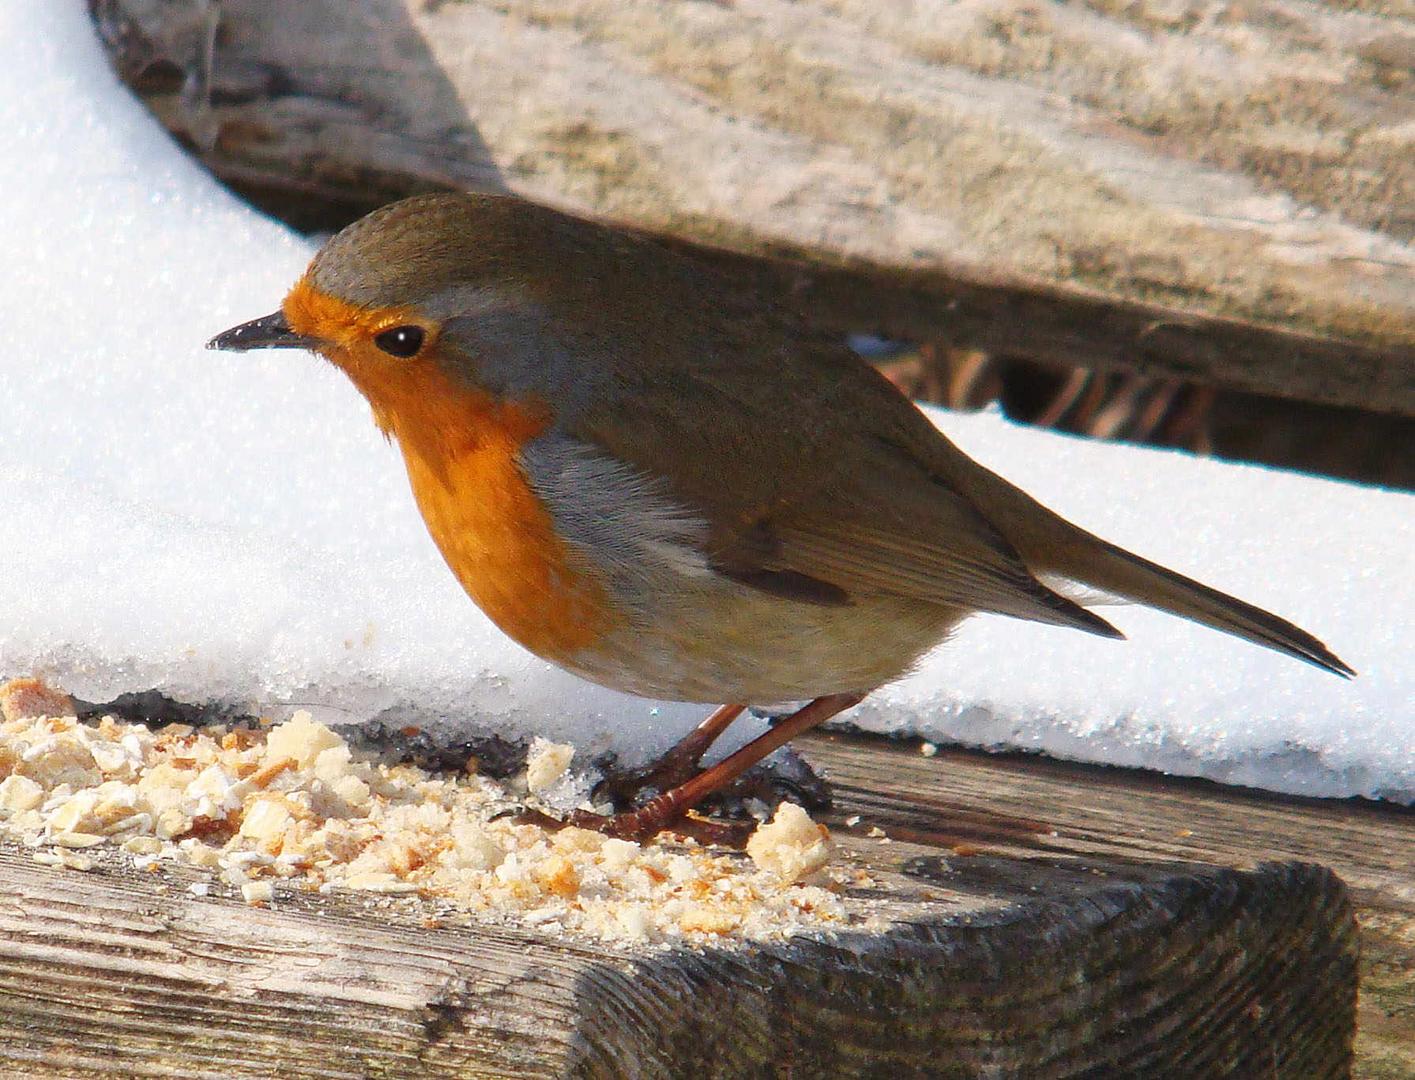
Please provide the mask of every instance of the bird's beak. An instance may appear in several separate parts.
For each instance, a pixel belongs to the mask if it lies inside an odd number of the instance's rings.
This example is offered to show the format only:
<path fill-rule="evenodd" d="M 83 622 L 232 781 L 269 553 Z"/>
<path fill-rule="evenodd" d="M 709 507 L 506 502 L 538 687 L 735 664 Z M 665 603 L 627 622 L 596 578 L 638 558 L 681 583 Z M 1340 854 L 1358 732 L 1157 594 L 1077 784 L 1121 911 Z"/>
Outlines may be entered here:
<path fill-rule="evenodd" d="M 314 349 L 318 343 L 313 339 L 296 333 L 292 330 L 283 313 L 278 311 L 266 316 L 240 324 L 217 335 L 206 344 L 208 349 L 242 352 L 262 348 L 285 348 Z"/>

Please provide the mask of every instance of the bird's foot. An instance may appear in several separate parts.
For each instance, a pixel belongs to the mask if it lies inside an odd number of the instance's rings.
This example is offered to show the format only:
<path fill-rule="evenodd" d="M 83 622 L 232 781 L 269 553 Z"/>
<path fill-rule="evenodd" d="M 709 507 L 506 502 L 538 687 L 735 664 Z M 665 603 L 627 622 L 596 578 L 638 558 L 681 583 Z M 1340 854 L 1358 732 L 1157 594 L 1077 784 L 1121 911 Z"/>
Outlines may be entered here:
<path fill-rule="evenodd" d="M 818 697 L 745 746 L 710 767 L 701 768 L 702 755 L 745 707 L 740 705 L 724 705 L 644 773 L 634 779 L 624 794 L 629 796 L 646 791 L 649 784 L 662 785 L 656 795 L 639 805 L 608 816 L 576 809 L 560 820 L 535 810 L 522 815 L 521 820 L 555 828 L 570 826 L 593 830 L 621 839 L 643 841 L 670 830 L 709 844 L 742 845 L 755 827 L 754 823 L 719 823 L 688 814 L 706 798 L 737 780 L 754 765 L 787 743 L 791 738 L 857 703 L 864 695 L 840 693 Z"/>
<path fill-rule="evenodd" d="M 702 751 L 695 748 L 684 749 L 681 743 L 644 768 L 614 773 L 595 789 L 595 800 L 605 799 L 617 808 L 627 809 L 646 804 L 652 797 L 678 787 L 702 771 L 700 763 Z"/>
<path fill-rule="evenodd" d="M 644 801 L 643 797 L 648 794 L 660 795 L 675 790 L 702 772 L 702 759 L 716 740 L 744 710 L 745 706 L 730 704 L 718 708 L 695 729 L 643 769 L 621 775 L 604 785 L 600 793 L 611 798 L 617 807 L 631 808 Z"/>

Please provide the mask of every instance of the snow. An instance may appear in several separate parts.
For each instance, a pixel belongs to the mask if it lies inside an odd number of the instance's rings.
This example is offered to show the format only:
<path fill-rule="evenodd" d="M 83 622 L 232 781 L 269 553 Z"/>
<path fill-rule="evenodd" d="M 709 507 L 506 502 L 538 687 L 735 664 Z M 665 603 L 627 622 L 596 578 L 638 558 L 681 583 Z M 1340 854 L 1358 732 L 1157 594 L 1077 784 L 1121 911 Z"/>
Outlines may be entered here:
<path fill-rule="evenodd" d="M 183 155 L 110 74 L 78 0 L 13 0 L 0 6 L 0 109 L 14 166 L 0 180 L 0 398 L 6 409 L 0 432 L 0 676 L 37 673 L 92 701 L 153 687 L 184 701 L 229 703 L 283 715 L 298 703 L 351 719 L 407 708 L 469 727 L 550 738 L 641 757 L 668 744 L 705 714 L 703 707 L 642 701 L 587 684 L 526 654 L 489 625 L 451 579 L 417 518 L 396 453 L 376 434 L 363 403 L 333 368 L 297 353 L 211 354 L 201 346 L 214 332 L 273 309 L 312 251 L 310 244 L 240 204 Z M 1374 489 L 1017 429 L 996 415 L 936 417 L 966 450 L 1093 531 L 1284 615 L 1318 634 L 1361 673 L 1349 683 L 1238 641 L 1138 607 L 1104 611 L 1132 640 L 1120 643 L 994 617 L 971 620 L 914 675 L 872 696 L 848 718 L 866 729 L 916 732 L 930 739 L 1146 767 L 1293 792 L 1415 800 L 1415 682 L 1409 619 L 1415 608 L 1415 497 Z"/>

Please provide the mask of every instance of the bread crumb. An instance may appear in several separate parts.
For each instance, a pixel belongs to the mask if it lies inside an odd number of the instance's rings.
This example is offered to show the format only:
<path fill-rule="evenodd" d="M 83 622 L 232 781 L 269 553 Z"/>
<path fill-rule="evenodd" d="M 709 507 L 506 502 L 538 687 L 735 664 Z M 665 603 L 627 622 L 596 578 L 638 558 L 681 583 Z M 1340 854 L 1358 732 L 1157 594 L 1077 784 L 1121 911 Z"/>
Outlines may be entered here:
<path fill-rule="evenodd" d="M 939 748 L 937 744 L 926 741 L 919 746 L 919 751 L 922 756 L 931 758 L 937 755 Z"/>
<path fill-rule="evenodd" d="M 624 871 L 637 859 L 641 852 L 641 846 L 636 842 L 614 838 L 605 839 L 600 851 L 602 865 L 607 872 L 616 874 Z"/>
<path fill-rule="evenodd" d="M 527 756 L 527 786 L 530 792 L 538 794 L 546 791 L 566 774 L 574 755 L 574 746 L 567 744 L 559 744 L 537 737 L 533 741 Z"/>
<path fill-rule="evenodd" d="M 31 857 L 33 861 L 41 864 L 83 871 L 91 870 L 94 865 L 93 861 L 85 856 L 78 855 L 73 852 L 56 848 L 52 850 L 35 852 Z"/>
<path fill-rule="evenodd" d="M 196 838 L 187 838 L 180 841 L 177 846 L 188 862 L 195 866 L 208 869 L 215 869 L 221 866 L 221 855 L 217 848 L 211 846 Z"/>
<path fill-rule="evenodd" d="M 259 768 L 244 779 L 244 783 L 248 789 L 261 789 L 266 787 L 277 777 L 290 769 L 299 767 L 300 763 L 296 758 L 288 756 L 282 756 L 275 758 Z M 282 729 L 276 728 L 272 735 Z"/>
<path fill-rule="evenodd" d="M 302 769 L 311 767 L 320 753 L 343 745 L 343 739 L 325 725 L 314 720 L 307 711 L 301 710 L 293 714 L 290 720 L 272 729 L 266 739 L 264 760 L 271 765 L 277 765 L 287 758 L 293 759 L 295 767 Z"/>
<path fill-rule="evenodd" d="M 10 775 L 0 782 L 0 814 L 8 815 L 37 807 L 43 802 L 44 796 L 43 788 L 31 779 L 21 775 Z"/>
<path fill-rule="evenodd" d="M 647 939 L 649 935 L 649 929 L 647 917 L 643 911 L 636 907 L 626 907 L 614 913 L 616 920 L 625 937 L 632 941 L 642 941 Z"/>
<path fill-rule="evenodd" d="M 784 881 L 792 882 L 800 881 L 824 867 L 829 860 L 829 832 L 813 821 L 801 806 L 785 801 L 778 808 L 772 820 L 755 831 L 747 844 L 748 855 L 759 868 L 774 873 Z"/>
<path fill-rule="evenodd" d="M 72 716 L 76 710 L 73 701 L 66 693 L 50 687 L 38 678 L 28 677 L 11 679 L 0 686 L 0 720 L 11 721 L 52 716 L 61 717 Z"/>
<path fill-rule="evenodd" d="M 827 834 L 798 807 L 786 803 L 754 837 L 751 863 L 671 836 L 641 844 L 574 827 L 548 831 L 501 816 L 512 792 L 476 774 L 434 775 L 410 765 L 387 765 L 357 760 L 339 732 L 298 711 L 287 723 L 254 730 L 171 725 L 156 731 L 111 717 L 84 724 L 72 716 L 13 716 L 0 723 L 0 834 L 38 848 L 33 857 L 46 865 L 84 869 L 96 864 L 83 849 L 107 850 L 152 874 L 181 863 L 211 876 L 183 889 L 196 898 L 228 885 L 250 904 L 270 903 L 279 881 L 294 891 L 364 893 L 374 905 L 405 895 L 414 903 L 436 903 L 438 918 L 455 911 L 476 918 L 647 946 L 669 941 L 720 942 L 725 936 L 780 941 L 795 933 L 849 925 L 851 918 L 839 894 L 802 881 L 828 858 Z M 573 749 L 541 740 L 532 748 L 528 780 L 531 788 L 564 787 Z"/>
<path fill-rule="evenodd" d="M 506 853 L 504 849 L 487 830 L 474 823 L 466 822 L 455 825 L 449 832 L 450 844 L 442 850 L 440 857 L 443 864 L 452 870 L 481 872 L 493 870 L 500 864 Z"/>
<path fill-rule="evenodd" d="M 341 887 L 353 890 L 385 894 L 411 893 L 418 891 L 418 886 L 411 882 L 400 880 L 390 872 L 368 872 L 348 876 L 338 883 Z"/>
<path fill-rule="evenodd" d="M 536 879 L 543 889 L 563 899 L 571 898 L 578 893 L 580 882 L 579 875 L 568 859 L 561 855 L 553 855 L 536 871 Z"/>
<path fill-rule="evenodd" d="M 253 840 L 263 849 L 273 854 L 278 853 L 286 833 L 294 821 L 284 799 L 277 795 L 264 794 L 248 801 L 239 831 L 240 836 Z"/>
<path fill-rule="evenodd" d="M 730 933 L 738 927 L 740 918 L 728 911 L 702 905 L 694 905 L 684 911 L 679 920 L 679 925 L 685 932 L 715 935 L 724 935 Z"/>
<path fill-rule="evenodd" d="M 63 832 L 51 836 L 50 842 L 59 847 L 73 849 L 79 849 L 93 847 L 103 843 L 106 839 L 103 835 L 77 832 Z"/>

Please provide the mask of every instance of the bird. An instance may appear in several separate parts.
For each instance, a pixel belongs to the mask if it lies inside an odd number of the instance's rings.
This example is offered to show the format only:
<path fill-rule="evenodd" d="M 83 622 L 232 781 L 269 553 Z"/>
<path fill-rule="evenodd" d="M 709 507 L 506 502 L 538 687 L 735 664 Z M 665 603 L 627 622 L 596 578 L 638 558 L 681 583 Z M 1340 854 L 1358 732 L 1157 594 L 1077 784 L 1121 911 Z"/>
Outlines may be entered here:
<path fill-rule="evenodd" d="M 634 840 L 685 827 L 689 811 L 776 749 L 905 674 L 972 613 L 993 613 L 1119 639 L 1121 633 L 1087 606 L 1097 595 L 1151 606 L 1257 643 L 1347 678 L 1356 673 L 1318 639 L 1288 621 L 1120 548 L 1072 524 L 960 451 L 896 386 L 841 341 L 701 260 L 647 237 L 511 196 L 452 192 L 416 196 L 379 208 L 330 237 L 274 313 L 233 327 L 207 343 L 213 349 L 293 348 L 313 351 L 341 370 L 369 402 L 375 424 L 400 449 L 419 514 L 455 578 L 492 621 L 522 647 L 584 678 L 633 695 L 720 706 L 642 775 L 641 802 L 605 815 L 579 809 L 560 821 Z M 808 702 L 727 758 L 705 768 L 702 757 L 750 704 Z"/>

